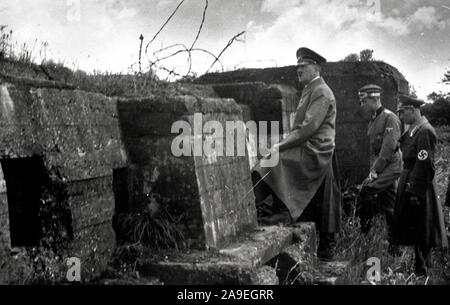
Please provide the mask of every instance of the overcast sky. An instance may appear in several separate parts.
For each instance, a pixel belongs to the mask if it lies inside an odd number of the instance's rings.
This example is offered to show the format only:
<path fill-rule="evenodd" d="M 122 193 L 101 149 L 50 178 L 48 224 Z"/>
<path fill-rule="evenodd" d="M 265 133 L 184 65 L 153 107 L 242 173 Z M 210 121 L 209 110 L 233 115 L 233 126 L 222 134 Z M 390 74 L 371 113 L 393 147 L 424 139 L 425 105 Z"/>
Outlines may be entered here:
<path fill-rule="evenodd" d="M 438 84 L 450 62 L 450 4 L 448 0 L 339 0 L 210 0 L 203 29 L 196 45 L 217 55 L 234 35 L 245 30 L 246 34 L 229 48 L 220 59 L 226 69 L 291 65 L 296 63 L 295 52 L 299 46 L 311 47 L 330 61 L 342 60 L 346 55 L 368 48 L 373 49 L 375 58 L 383 60 L 398 68 L 417 90 L 421 98 L 434 91 L 449 91 L 449 87 Z M 28 44 L 37 58 L 44 57 L 42 42 L 48 42 L 46 57 L 62 61 L 70 67 L 77 67 L 89 71 L 97 70 L 117 72 L 127 72 L 129 66 L 138 61 L 139 45 L 139 35 L 143 33 L 145 46 L 177 6 L 180 0 L 20 0 L 0 0 L 0 24 L 7 24 L 13 31 L 13 40 Z M 192 44 L 202 17 L 205 0 L 185 0 L 172 19 L 149 47 L 148 56 L 153 59 L 153 51 L 174 44 Z M 193 55 L 193 70 L 200 74 L 205 72 L 215 59 L 200 51 Z M 181 54 L 161 64 L 182 74 L 187 70 L 187 54 Z M 144 67 L 148 62 L 144 54 L 142 63 Z M 167 51 L 177 51 L 175 47 Z"/>

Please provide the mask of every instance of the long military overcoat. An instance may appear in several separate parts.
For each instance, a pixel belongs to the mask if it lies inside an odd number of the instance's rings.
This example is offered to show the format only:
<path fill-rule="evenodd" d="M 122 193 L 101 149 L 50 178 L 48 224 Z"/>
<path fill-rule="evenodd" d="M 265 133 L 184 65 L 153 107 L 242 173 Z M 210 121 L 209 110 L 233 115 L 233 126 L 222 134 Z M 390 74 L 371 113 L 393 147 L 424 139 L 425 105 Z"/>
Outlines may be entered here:
<path fill-rule="evenodd" d="M 402 173 L 400 178 L 396 201 L 393 232 L 394 236 L 394 241 L 399 244 L 408 245 L 417 245 L 431 247 L 446 247 L 448 243 L 445 231 L 442 208 L 437 199 L 434 177 L 435 173 L 434 157 L 437 138 L 434 128 L 429 123 L 426 118 L 422 118 L 418 123 L 411 126 L 408 131 L 403 134 L 400 140 L 404 164 Z M 418 196 L 419 205 L 412 204 L 410 201 L 410 196 Z"/>
<path fill-rule="evenodd" d="M 320 220 L 317 228 L 323 232 L 338 232 L 340 228 L 340 201 L 338 197 L 339 193 L 334 182 L 332 163 L 335 145 L 336 100 L 331 90 L 322 78 L 318 78 L 303 89 L 301 98 L 295 114 L 293 129 L 287 138 L 290 145 L 280 145 L 280 152 L 273 152 L 279 154 L 279 163 L 273 167 L 261 167 L 259 162 L 253 170 L 258 172 L 264 181 L 288 208 L 293 219 L 297 219 L 309 204 L 321 185 L 325 181 L 323 200 L 319 209 L 320 213 Z"/>

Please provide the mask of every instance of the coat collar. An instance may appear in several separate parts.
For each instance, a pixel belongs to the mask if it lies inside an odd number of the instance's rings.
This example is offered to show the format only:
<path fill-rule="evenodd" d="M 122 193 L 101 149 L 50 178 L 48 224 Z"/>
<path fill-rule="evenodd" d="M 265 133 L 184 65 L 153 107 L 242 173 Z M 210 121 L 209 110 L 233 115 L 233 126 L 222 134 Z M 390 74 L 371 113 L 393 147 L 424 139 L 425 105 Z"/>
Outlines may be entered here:
<path fill-rule="evenodd" d="M 428 123 L 428 121 L 425 116 L 424 118 L 423 115 L 418 121 L 411 125 L 408 131 L 411 137 L 423 126 Z"/>
<path fill-rule="evenodd" d="M 318 76 L 320 77 L 318 77 L 314 79 L 308 84 L 303 88 L 303 92 L 302 95 L 304 95 L 309 92 L 314 88 L 318 86 L 318 85 L 325 84 L 325 83 L 322 77 Z"/>
<path fill-rule="evenodd" d="M 377 109 L 377 110 L 373 115 L 371 120 L 374 121 L 375 121 L 376 118 L 384 111 L 384 107 L 382 105 L 381 107 Z"/>

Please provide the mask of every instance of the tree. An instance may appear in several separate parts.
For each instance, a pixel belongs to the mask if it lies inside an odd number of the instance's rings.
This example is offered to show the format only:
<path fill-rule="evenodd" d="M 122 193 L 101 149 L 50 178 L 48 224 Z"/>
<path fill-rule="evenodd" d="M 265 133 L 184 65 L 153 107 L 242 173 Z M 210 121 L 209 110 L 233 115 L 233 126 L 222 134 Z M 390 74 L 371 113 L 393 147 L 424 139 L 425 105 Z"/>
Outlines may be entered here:
<path fill-rule="evenodd" d="M 416 88 L 412 85 L 409 85 L 409 89 L 410 95 L 417 98 L 417 92 Z"/>
<path fill-rule="evenodd" d="M 450 85 L 450 66 L 445 73 L 444 76 L 443 83 Z"/>
<path fill-rule="evenodd" d="M 359 57 L 361 62 L 373 61 L 373 55 L 374 51 L 370 49 L 367 49 L 360 51 Z"/>
<path fill-rule="evenodd" d="M 450 125 L 450 93 L 445 94 L 443 93 L 436 93 L 434 92 L 428 95 L 428 99 L 432 101 L 431 103 L 427 104 L 421 108 L 421 111 L 433 125 Z"/>
<path fill-rule="evenodd" d="M 355 53 L 352 53 L 350 54 L 343 59 L 342 61 L 347 62 L 359 62 L 360 60 L 359 55 Z"/>
<path fill-rule="evenodd" d="M 342 61 L 347 62 L 364 62 L 373 61 L 373 55 L 374 51 L 370 49 L 364 49 L 359 52 L 359 54 L 353 53 L 350 54 L 345 57 Z"/>

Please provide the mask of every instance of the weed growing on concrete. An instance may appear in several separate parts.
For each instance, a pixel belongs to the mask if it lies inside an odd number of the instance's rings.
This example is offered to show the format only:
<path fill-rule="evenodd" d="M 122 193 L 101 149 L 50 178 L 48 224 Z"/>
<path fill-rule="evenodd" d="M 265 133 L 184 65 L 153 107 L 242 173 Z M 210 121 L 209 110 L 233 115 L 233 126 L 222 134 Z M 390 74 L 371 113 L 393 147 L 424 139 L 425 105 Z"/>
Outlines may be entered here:
<path fill-rule="evenodd" d="M 165 205 L 158 203 L 154 195 L 147 194 L 147 198 L 146 207 L 143 212 L 135 212 L 118 215 L 118 225 L 121 231 L 131 243 L 141 243 L 144 245 L 157 250 L 174 248 L 176 249 L 180 249 L 184 247 L 184 236 L 182 232 L 177 226 L 177 222 L 168 210 Z"/>

